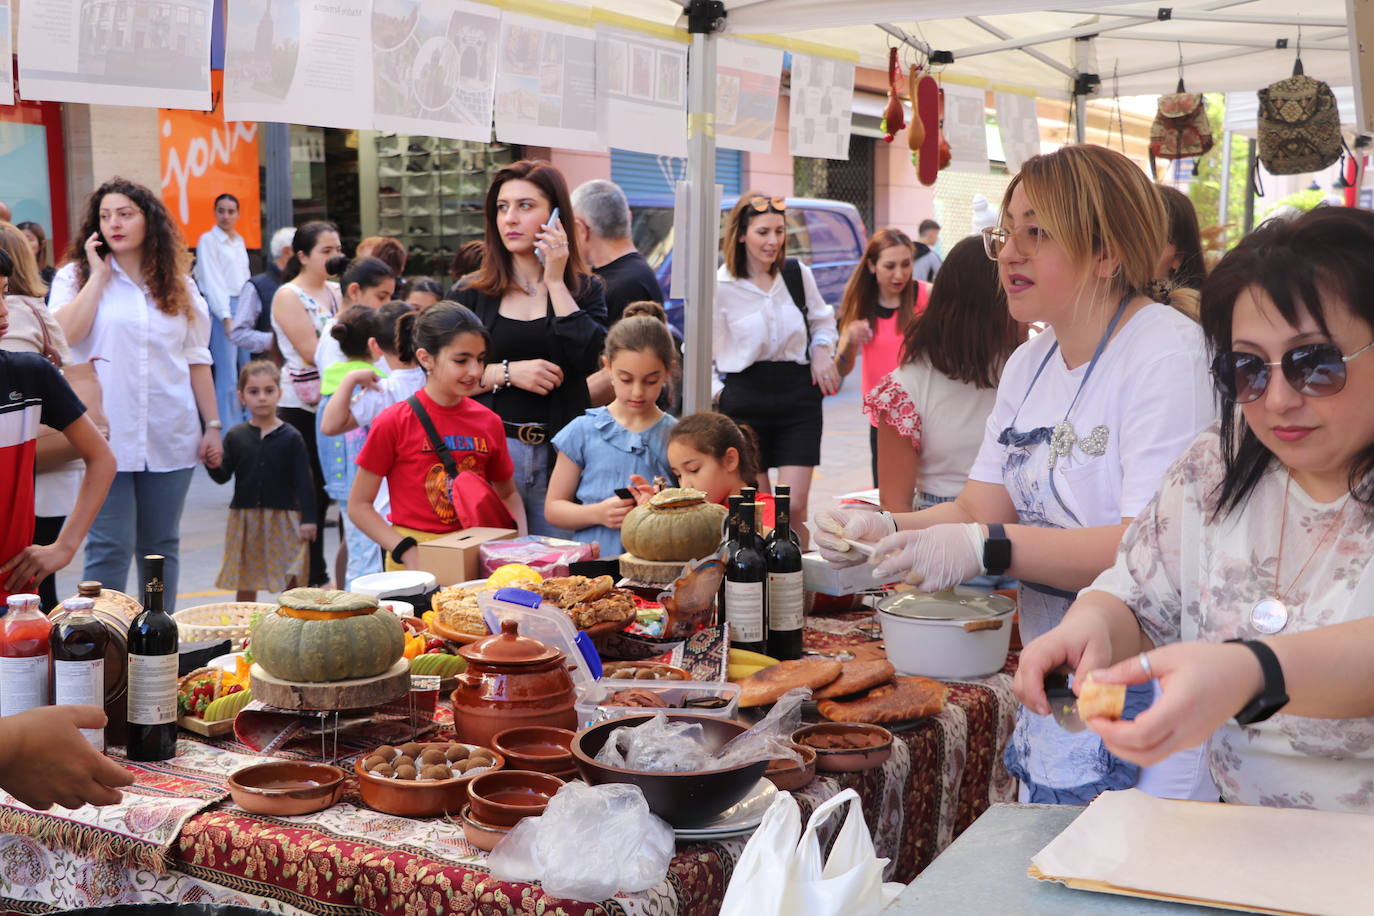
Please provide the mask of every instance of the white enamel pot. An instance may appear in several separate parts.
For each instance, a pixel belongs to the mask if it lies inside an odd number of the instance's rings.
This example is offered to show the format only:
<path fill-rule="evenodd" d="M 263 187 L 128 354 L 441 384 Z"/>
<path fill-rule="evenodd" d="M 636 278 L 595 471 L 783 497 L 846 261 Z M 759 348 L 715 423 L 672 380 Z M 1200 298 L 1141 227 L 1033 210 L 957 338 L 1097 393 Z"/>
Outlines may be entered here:
<path fill-rule="evenodd" d="M 984 593 L 971 588 L 957 587 L 937 593 L 905 592 L 884 598 L 877 606 L 888 658 L 899 674 L 946 679 L 959 679 L 986 676 L 1002 670 L 1009 650 L 1014 603 L 1004 596 Z"/>

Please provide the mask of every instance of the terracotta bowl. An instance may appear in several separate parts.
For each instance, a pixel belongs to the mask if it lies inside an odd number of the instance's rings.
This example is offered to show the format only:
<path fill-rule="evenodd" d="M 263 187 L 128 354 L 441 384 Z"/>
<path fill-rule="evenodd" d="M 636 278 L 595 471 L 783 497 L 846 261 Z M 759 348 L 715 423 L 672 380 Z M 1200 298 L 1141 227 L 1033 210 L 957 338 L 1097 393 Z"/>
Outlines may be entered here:
<path fill-rule="evenodd" d="M 767 762 L 760 760 L 723 770 L 676 772 L 646 772 L 606 766 L 595 761 L 595 756 L 603 747 L 614 729 L 627 726 L 636 727 L 649 721 L 653 716 L 635 715 L 597 723 L 577 733 L 571 749 L 579 771 L 585 781 L 593 785 L 608 783 L 630 783 L 640 787 L 651 810 L 674 826 L 684 827 L 704 823 L 746 797 L 762 776 Z M 715 749 L 749 728 L 745 723 L 698 714 L 667 712 L 669 721 L 701 723 L 709 744 Z"/>
<path fill-rule="evenodd" d="M 359 781 L 360 794 L 364 803 L 375 810 L 403 817 L 430 817 L 459 813 L 467 803 L 467 784 L 479 774 L 468 775 L 442 780 L 405 780 L 373 775 L 363 769 L 363 764 L 373 751 L 358 755 L 354 765 Z M 491 751 L 494 758 L 493 769 L 484 772 L 499 770 L 505 765 L 505 759 L 499 752 Z M 450 744 L 463 742 L 420 742 L 422 749 L 433 747 L 447 748 Z M 477 749 L 477 745 L 466 745 L 471 749 Z"/>
<path fill-rule="evenodd" d="M 510 769 L 548 773 L 560 776 L 566 774 L 575 775 L 576 771 L 570 747 L 575 735 L 571 730 L 548 726 L 522 726 L 501 731 L 492 738 L 492 748 L 504 756 Z"/>
<path fill-rule="evenodd" d="M 338 802 L 344 790 L 345 771 L 337 766 L 294 761 L 279 761 L 248 766 L 235 771 L 227 780 L 233 801 L 243 809 L 257 813 L 278 816 L 300 815 L 323 810 Z"/>
<path fill-rule="evenodd" d="M 815 748 L 790 742 L 790 746 L 802 756 L 802 763 L 796 763 L 786 759 L 778 759 L 770 760 L 764 774 L 780 791 L 795 791 L 809 784 L 815 777 L 817 765 L 817 754 Z"/>
<path fill-rule="evenodd" d="M 887 760 L 891 753 L 893 737 L 889 731 L 881 726 L 859 723 L 820 723 L 802 727 L 792 734 L 792 739 L 795 744 L 808 745 L 807 737 L 862 736 L 873 743 L 866 747 L 852 748 L 827 748 L 813 747 L 816 754 L 816 769 L 823 772 L 852 772 L 866 770 L 879 766 Z"/>
<path fill-rule="evenodd" d="M 511 828 L 502 827 L 486 823 L 476 819 L 472 816 L 470 807 L 464 807 L 460 818 L 465 838 L 475 847 L 481 850 L 489 852 L 509 833 Z"/>
<path fill-rule="evenodd" d="M 480 774 L 469 781 L 467 788 L 472 815 L 485 824 L 503 827 L 512 827 L 525 817 L 542 815 L 550 799 L 564 784 L 563 780 L 546 773 L 517 770 L 504 770 Z"/>

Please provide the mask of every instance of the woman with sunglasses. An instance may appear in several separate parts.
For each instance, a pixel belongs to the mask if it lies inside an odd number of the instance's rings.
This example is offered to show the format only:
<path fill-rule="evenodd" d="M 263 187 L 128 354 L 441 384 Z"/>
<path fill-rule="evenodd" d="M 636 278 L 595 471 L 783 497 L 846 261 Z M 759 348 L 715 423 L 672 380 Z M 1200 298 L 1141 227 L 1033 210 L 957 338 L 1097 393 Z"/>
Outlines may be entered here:
<path fill-rule="evenodd" d="M 984 231 L 988 255 L 996 260 L 1012 318 L 1025 323 L 1043 322 L 1049 327 L 1013 352 L 1002 373 L 978 456 L 956 501 L 895 517 L 855 510 L 820 512 L 818 540 L 831 563 L 862 562 L 842 539 L 877 542 L 875 576 L 936 591 L 987 573 L 1020 579 L 1020 629 L 1027 642 L 1056 627 L 1078 592 L 1112 564 L 1125 527 L 1149 502 L 1170 464 L 1216 418 L 1207 383 L 1205 345 L 1197 323 L 1145 295 L 1166 242 L 1166 217 L 1157 188 L 1130 159 L 1100 146 L 1072 145 L 1028 160 L 1002 199 L 1002 226 Z M 1093 732 L 1068 733 L 1052 718 L 1021 710 L 1008 751 L 1008 767 L 1020 780 L 1023 801 L 1084 804 L 1104 790 L 1134 786 L 1165 797 L 1216 797 L 1203 759 L 1194 751 L 1147 771 L 1107 753 Z M 1127 715 L 1142 711 L 1152 701 L 1151 685 L 1140 685 L 1128 696 Z"/>
<path fill-rule="evenodd" d="M 778 483 L 790 485 L 795 529 L 805 545 L 808 537 L 804 522 L 813 468 L 819 464 L 822 429 L 822 397 L 837 392 L 842 379 L 833 354 L 838 337 L 834 309 L 822 299 L 810 268 L 786 256 L 785 199 L 748 192 L 741 197 L 730 213 L 723 242 L 724 263 L 719 267 L 715 303 L 713 352 L 716 371 L 725 377 L 718 403 L 720 411 L 741 424 L 748 424 L 758 436 L 761 468 L 758 486 L 768 493 L 768 469 L 778 468 Z"/>
<path fill-rule="evenodd" d="M 1222 407 L 1220 429 L 1202 434 L 1166 474 L 1161 491 L 1125 533 L 1116 563 L 1084 592 L 1057 628 L 1026 646 L 1016 680 L 1016 690 L 1028 707 L 1047 711 L 1041 675 L 1065 664 L 1083 674 L 1116 662 L 1101 680 L 1129 684 L 1159 677 L 1163 692 L 1158 704 L 1132 722 L 1090 721 L 1113 751 L 1144 763 L 1204 741 L 1223 801 L 1374 813 L 1368 778 L 1374 765 L 1374 682 L 1369 661 L 1374 585 L 1369 546 L 1374 535 L 1374 261 L 1374 213 L 1325 207 L 1291 221 L 1272 220 L 1247 237 L 1217 266 L 1204 287 L 1202 318 Z"/>

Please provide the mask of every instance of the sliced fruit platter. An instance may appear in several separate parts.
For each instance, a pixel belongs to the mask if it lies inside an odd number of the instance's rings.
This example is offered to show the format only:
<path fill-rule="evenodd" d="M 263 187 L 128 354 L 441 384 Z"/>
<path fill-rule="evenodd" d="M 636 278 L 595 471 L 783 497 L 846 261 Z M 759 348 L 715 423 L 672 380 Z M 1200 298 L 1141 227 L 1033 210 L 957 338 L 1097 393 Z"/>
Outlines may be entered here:
<path fill-rule="evenodd" d="M 437 613 L 431 610 L 419 618 L 401 618 L 406 631 L 403 657 L 410 661 L 411 674 L 437 676 L 443 679 L 453 678 L 466 669 L 466 661 L 456 654 L 461 642 L 445 638 L 431 629 Z"/>
<path fill-rule="evenodd" d="M 178 724 L 190 731 L 209 737 L 221 736 L 231 731 L 234 716 L 252 700 L 248 670 L 250 665 L 241 653 L 235 656 L 235 671 L 217 667 L 198 668 L 179 679 L 177 696 Z"/>

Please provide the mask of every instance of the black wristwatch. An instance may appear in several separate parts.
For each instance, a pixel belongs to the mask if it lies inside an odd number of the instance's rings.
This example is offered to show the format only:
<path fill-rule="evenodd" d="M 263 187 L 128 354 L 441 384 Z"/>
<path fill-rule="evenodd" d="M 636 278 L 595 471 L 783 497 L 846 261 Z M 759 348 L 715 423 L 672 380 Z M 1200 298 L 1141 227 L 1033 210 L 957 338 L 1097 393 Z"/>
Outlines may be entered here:
<path fill-rule="evenodd" d="M 403 556 L 410 549 L 418 545 L 417 541 L 414 537 L 408 536 L 403 538 L 391 549 L 390 554 L 392 560 L 399 565 L 404 565 Z"/>
<path fill-rule="evenodd" d="M 984 542 L 983 549 L 983 564 L 988 575 L 997 576 L 1003 575 L 1012 564 L 1012 544 L 1006 533 L 1004 524 L 988 524 L 988 535 Z"/>
<path fill-rule="evenodd" d="M 1271 648 L 1261 641 L 1236 638 L 1225 642 L 1242 644 L 1255 654 L 1260 664 L 1265 684 L 1260 693 L 1234 716 L 1238 725 L 1250 725 L 1266 720 L 1276 713 L 1289 702 L 1282 670 L 1279 660 Z"/>

